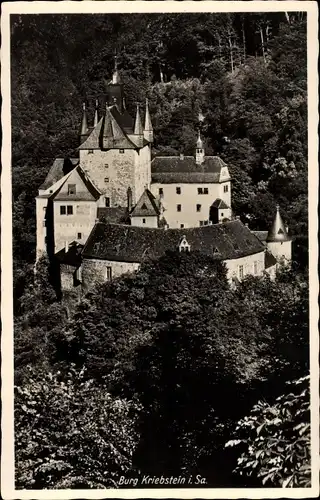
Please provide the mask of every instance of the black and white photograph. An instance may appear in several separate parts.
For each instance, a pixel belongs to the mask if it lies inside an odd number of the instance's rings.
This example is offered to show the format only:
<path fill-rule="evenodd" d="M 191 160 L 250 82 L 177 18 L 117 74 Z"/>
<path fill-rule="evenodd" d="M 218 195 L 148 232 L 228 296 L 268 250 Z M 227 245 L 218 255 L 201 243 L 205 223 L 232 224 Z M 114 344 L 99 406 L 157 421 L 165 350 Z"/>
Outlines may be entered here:
<path fill-rule="evenodd" d="M 98 490 L 98 498 L 150 498 L 154 495 L 175 498 L 223 498 L 317 497 L 319 492 L 318 459 L 318 400 L 309 389 L 318 384 L 317 295 L 317 200 L 318 192 L 317 123 L 317 62 L 318 39 L 310 43 L 310 30 L 317 35 L 317 2 L 187 2 L 189 10 L 180 2 L 145 2 L 39 2 L 25 11 L 22 2 L 5 3 L 7 27 L 3 19 L 2 36 L 7 39 L 9 61 L 2 76 L 3 103 L 2 116 L 2 331 L 4 414 L 2 421 L 4 480 L 12 477 L 14 498 L 86 498 L 86 491 Z M 11 451 L 11 473 L 4 457 L 7 443 Z M 12 414 L 5 432 L 4 419 L 10 409 Z"/>

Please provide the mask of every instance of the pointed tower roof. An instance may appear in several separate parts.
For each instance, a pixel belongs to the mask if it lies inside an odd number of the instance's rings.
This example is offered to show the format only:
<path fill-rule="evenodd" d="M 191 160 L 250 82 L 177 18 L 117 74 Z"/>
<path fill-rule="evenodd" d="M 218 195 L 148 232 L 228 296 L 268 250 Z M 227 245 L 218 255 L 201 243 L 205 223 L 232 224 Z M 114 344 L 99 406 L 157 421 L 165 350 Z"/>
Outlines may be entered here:
<path fill-rule="evenodd" d="M 276 208 L 276 215 L 272 225 L 268 233 L 268 235 L 266 241 L 269 242 L 278 242 L 287 241 L 291 240 L 291 239 L 288 234 L 287 230 L 281 217 L 279 209 L 279 205 L 277 205 Z"/>
<path fill-rule="evenodd" d="M 95 111 L 94 118 L 94 128 L 97 125 L 99 120 L 98 115 L 98 109 L 99 103 L 97 99 L 96 101 Z"/>
<path fill-rule="evenodd" d="M 146 99 L 146 106 L 145 119 L 145 123 L 144 130 L 147 131 L 152 131 L 153 129 L 152 125 L 151 120 L 149 109 L 148 99 Z"/>
<path fill-rule="evenodd" d="M 113 72 L 112 79 L 111 83 L 114 84 L 120 84 L 122 83 L 120 77 L 118 70 L 117 59 L 117 55 L 115 55 L 114 58 L 114 68 Z"/>
<path fill-rule="evenodd" d="M 87 118 L 86 105 L 84 101 L 83 104 L 83 109 L 82 120 L 81 124 L 80 135 L 86 135 L 88 131 L 88 122 Z"/>
<path fill-rule="evenodd" d="M 141 119 L 140 115 L 139 104 L 137 104 L 137 107 L 135 120 L 134 133 L 136 135 L 143 135 L 143 131 Z"/>
<path fill-rule="evenodd" d="M 200 131 L 199 129 L 198 136 L 198 137 L 196 145 L 198 149 L 203 149 L 203 142 L 200 135 Z"/>

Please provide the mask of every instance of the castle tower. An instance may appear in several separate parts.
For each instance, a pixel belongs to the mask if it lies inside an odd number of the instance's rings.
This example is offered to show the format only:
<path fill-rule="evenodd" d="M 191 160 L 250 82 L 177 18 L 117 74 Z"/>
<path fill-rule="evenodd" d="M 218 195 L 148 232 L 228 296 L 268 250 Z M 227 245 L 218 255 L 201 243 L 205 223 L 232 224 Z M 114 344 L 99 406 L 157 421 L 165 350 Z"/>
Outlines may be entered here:
<path fill-rule="evenodd" d="M 200 131 L 199 129 L 198 140 L 197 138 L 196 149 L 196 163 L 197 165 L 201 165 L 204 161 L 205 157 L 205 151 L 203 147 L 203 143 L 200 136 Z"/>
<path fill-rule="evenodd" d="M 154 136 L 153 135 L 153 129 L 149 110 L 148 99 L 146 99 L 146 103 L 145 120 L 145 124 L 143 133 L 144 137 L 148 142 L 153 143 Z"/>
<path fill-rule="evenodd" d="M 140 115 L 139 104 L 137 104 L 137 108 L 136 113 L 134 131 L 134 140 L 135 144 L 139 147 L 143 147 L 144 133 L 143 129 Z"/>
<path fill-rule="evenodd" d="M 80 144 L 86 139 L 88 132 L 88 122 L 87 118 L 86 105 L 84 101 L 83 103 L 83 109 L 81 125 L 80 130 L 80 135 L 79 133 L 80 139 Z"/>
<path fill-rule="evenodd" d="M 267 240 L 267 246 L 270 251 L 274 256 L 279 261 L 283 260 L 287 262 L 291 260 L 292 256 L 292 239 L 289 237 L 287 228 L 285 226 L 279 211 L 279 205 L 277 205 L 275 218 L 271 227 L 268 233 Z"/>

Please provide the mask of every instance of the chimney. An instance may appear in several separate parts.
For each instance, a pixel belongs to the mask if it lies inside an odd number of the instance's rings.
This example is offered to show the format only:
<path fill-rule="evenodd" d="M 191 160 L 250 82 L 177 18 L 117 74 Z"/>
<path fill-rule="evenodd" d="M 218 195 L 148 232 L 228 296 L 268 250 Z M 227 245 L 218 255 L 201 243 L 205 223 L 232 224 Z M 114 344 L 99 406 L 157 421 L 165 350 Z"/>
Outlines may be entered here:
<path fill-rule="evenodd" d="M 182 153 L 180 153 L 180 160 L 184 160 L 184 154 Z"/>
<path fill-rule="evenodd" d="M 67 239 L 65 242 L 65 253 L 67 253 L 69 249 L 69 245 Z"/>
<path fill-rule="evenodd" d="M 164 225 L 164 230 L 167 230 L 169 227 L 169 225 L 167 224 Z"/>
<path fill-rule="evenodd" d="M 248 229 L 249 228 L 249 224 L 247 223 L 245 223 L 245 225 Z"/>
<path fill-rule="evenodd" d="M 132 189 L 129 187 L 127 191 L 127 208 L 129 213 L 131 212 L 132 208 Z"/>
<path fill-rule="evenodd" d="M 236 216 L 235 218 L 236 220 L 240 220 L 240 216 Z"/>

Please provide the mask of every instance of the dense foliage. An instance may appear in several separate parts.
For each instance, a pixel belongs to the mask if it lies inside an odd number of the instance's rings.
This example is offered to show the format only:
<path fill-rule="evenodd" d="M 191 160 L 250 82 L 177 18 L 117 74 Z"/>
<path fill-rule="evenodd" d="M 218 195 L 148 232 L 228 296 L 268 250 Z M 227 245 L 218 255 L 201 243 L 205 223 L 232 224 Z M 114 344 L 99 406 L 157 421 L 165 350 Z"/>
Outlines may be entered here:
<path fill-rule="evenodd" d="M 15 409 L 16 483 L 17 488 L 47 489 L 66 488 L 100 488 L 117 487 L 118 476 L 132 470 L 132 455 L 138 440 L 135 423 L 139 409 L 137 404 L 111 396 L 105 389 L 97 388 L 93 380 L 83 380 L 83 372 L 77 372 L 71 369 L 67 375 L 62 377 L 59 372 L 52 373 L 32 367 L 28 370 L 27 379 L 22 386 L 17 386 L 15 392 Z"/>
<path fill-rule="evenodd" d="M 224 450 L 224 444 L 235 430 L 236 422 L 247 414 L 262 394 L 267 398 L 279 396 L 286 389 L 284 380 L 308 374 L 308 298 L 305 275 L 283 269 L 274 283 L 266 276 L 259 278 L 250 277 L 235 288 L 229 288 L 224 265 L 202 254 L 168 253 L 158 261 L 146 263 L 140 271 L 98 287 L 84 298 L 69 321 L 65 318 L 59 327 L 51 325 L 50 330 L 42 338 L 37 334 L 38 324 L 29 323 L 24 335 L 17 338 L 16 376 L 18 387 L 26 387 L 26 365 L 39 366 L 40 370 L 59 370 L 66 378 L 72 362 L 79 373 L 84 369 L 83 380 L 93 380 L 95 385 L 93 401 L 106 391 L 116 398 L 139 402 L 142 408 L 136 430 L 140 436 L 133 455 L 133 468 L 140 473 L 159 474 L 202 474 L 210 486 L 257 485 L 252 479 L 243 479 L 233 475 L 232 470 L 236 466 L 237 450 Z M 21 313 L 21 323 L 33 313 Z M 42 357 L 30 356 L 30 349 L 34 353 L 42 352 Z M 79 396 L 75 391 L 74 405 Z M 39 287 L 33 293 L 40 293 Z"/>
<path fill-rule="evenodd" d="M 242 446 L 245 450 L 238 459 L 235 471 L 242 475 L 255 475 L 262 478 L 262 485 L 288 487 L 292 486 L 311 487 L 310 446 L 310 404 L 309 377 L 304 377 L 291 383 L 289 388 L 290 392 L 278 397 L 274 403 L 270 404 L 265 401 L 259 401 L 253 408 L 249 415 L 240 420 L 236 428 L 235 439 L 227 442 L 225 446 Z"/>

